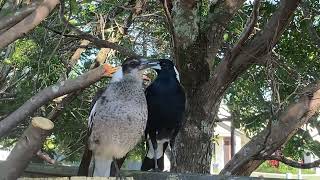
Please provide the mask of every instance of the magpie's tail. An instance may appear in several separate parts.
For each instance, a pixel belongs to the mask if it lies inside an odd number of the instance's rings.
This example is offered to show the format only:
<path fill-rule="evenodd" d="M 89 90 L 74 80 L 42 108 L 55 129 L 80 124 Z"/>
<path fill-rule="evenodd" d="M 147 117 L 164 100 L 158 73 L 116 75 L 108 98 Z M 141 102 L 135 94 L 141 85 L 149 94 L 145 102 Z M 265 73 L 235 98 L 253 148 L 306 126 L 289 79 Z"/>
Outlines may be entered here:
<path fill-rule="evenodd" d="M 115 177 L 116 175 L 116 168 L 114 162 L 114 160 L 111 165 L 110 175 L 111 177 Z M 121 168 L 121 167 L 125 160 L 127 156 L 128 155 L 124 156 L 124 157 L 120 159 L 116 159 L 116 162 L 119 168 Z"/>
<path fill-rule="evenodd" d="M 89 148 L 87 144 L 86 144 L 84 153 L 82 157 L 80 165 L 78 171 L 77 175 L 80 176 L 89 176 L 89 168 L 92 156 L 92 152 Z"/>
<path fill-rule="evenodd" d="M 154 159 L 150 159 L 150 158 L 146 156 L 142 162 L 141 171 L 147 171 L 153 169 L 154 169 L 155 166 Z M 164 157 L 163 155 L 158 159 L 157 160 L 158 167 L 162 172 L 164 169 Z"/>
<path fill-rule="evenodd" d="M 94 159 L 94 165 L 93 176 L 106 177 L 110 177 L 111 165 L 113 160 L 111 159 L 113 158 L 108 159 L 103 157 L 95 156 Z"/>
<path fill-rule="evenodd" d="M 94 165 L 94 169 L 93 176 L 108 177 L 114 177 L 118 174 L 115 173 L 117 172 L 116 169 L 114 162 L 110 157 L 110 159 L 106 159 L 103 157 L 95 157 Z M 120 159 L 116 159 L 116 163 L 117 163 L 119 169 L 120 169 L 123 163 L 126 158 L 126 156 Z"/>

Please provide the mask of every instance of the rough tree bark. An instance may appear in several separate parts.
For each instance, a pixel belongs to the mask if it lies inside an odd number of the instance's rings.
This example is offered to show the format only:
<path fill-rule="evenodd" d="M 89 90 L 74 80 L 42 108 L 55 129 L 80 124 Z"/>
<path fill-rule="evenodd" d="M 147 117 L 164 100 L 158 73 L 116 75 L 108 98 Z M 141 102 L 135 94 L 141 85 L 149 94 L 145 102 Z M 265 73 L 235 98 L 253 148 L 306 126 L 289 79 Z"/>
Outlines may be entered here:
<path fill-rule="evenodd" d="M 205 20 L 200 21 L 198 16 L 199 6 L 198 1 L 182 1 L 176 1 L 173 5 L 174 13 L 172 14 L 175 37 L 177 42 L 175 47 L 176 51 L 175 57 L 181 73 L 182 81 L 187 93 L 188 103 L 188 107 L 185 126 L 178 137 L 176 145 L 177 163 L 178 167 L 174 170 L 181 172 L 193 172 L 208 173 L 211 161 L 213 125 L 221 100 L 227 89 L 236 79 L 250 67 L 255 64 L 260 64 L 264 62 L 265 58 L 273 48 L 290 21 L 292 15 L 300 1 L 298 0 L 282 0 L 277 11 L 273 15 L 265 26 L 264 29 L 250 39 L 247 37 L 241 40 L 235 46 L 216 67 L 211 73 L 210 68 L 208 61 L 212 61 L 221 45 L 223 32 L 233 16 L 237 11 L 244 1 L 226 0 L 228 1 L 217 1 L 215 5 L 210 7 L 209 14 Z M 250 30 L 245 28 L 247 34 L 251 33 Z M 206 23 L 201 27 L 202 21 Z"/>
<path fill-rule="evenodd" d="M 29 15 L 21 21 L 0 35 L 0 49 L 4 48 L 5 47 L 12 42 L 21 37 L 26 33 L 33 29 L 44 20 L 60 1 L 58 0 L 44 0 L 42 4 L 40 4 L 38 8 L 31 14 Z"/>
<path fill-rule="evenodd" d="M 318 83 L 306 89 L 301 95 L 300 99 L 295 103 L 291 105 L 279 116 L 277 120 L 269 122 L 268 126 L 248 143 L 231 159 L 220 173 L 222 175 L 240 175 L 247 176 L 251 174 L 261 163 L 263 163 L 265 158 L 269 157 L 293 136 L 299 129 L 305 123 L 319 110 L 320 106 L 320 83 Z"/>
<path fill-rule="evenodd" d="M 24 133 L 20 138 L 6 160 L 1 167 L 0 173 L 0 178 L 8 180 L 14 180 L 18 178 L 23 172 L 23 171 L 27 166 L 32 157 L 36 154 L 42 145 L 46 137 L 42 135 L 53 129 L 54 125 L 50 120 L 45 118 L 39 117 L 33 118 L 30 126 L 26 129 Z"/>
<path fill-rule="evenodd" d="M 33 2 L 29 5 L 20 9 L 19 9 L 13 13 L 8 15 L 4 17 L 1 17 L 0 22 L 0 30 L 12 28 L 11 27 L 23 19 L 30 14 L 36 9 L 39 4 L 39 2 L 37 1 L 35 2 Z"/>
<path fill-rule="evenodd" d="M 208 173 L 211 161 L 212 144 L 210 143 L 212 135 L 211 125 L 213 120 L 208 112 L 203 109 L 204 104 L 208 101 L 214 101 L 214 99 L 206 99 L 200 98 L 197 93 L 201 87 L 208 81 L 211 73 L 212 63 L 217 52 L 222 42 L 223 32 L 235 13 L 240 8 L 244 1 L 243 0 L 237 1 L 232 0 L 222 1 L 218 1 L 211 5 L 208 16 L 203 20 L 199 18 L 200 5 L 200 1 L 174 1 L 172 12 L 172 22 L 174 30 L 175 46 L 175 60 L 182 77 L 182 82 L 186 91 L 188 104 L 185 127 L 180 132 L 178 136 L 175 150 L 177 157 L 177 165 L 174 170 L 180 172 L 195 172 Z"/>

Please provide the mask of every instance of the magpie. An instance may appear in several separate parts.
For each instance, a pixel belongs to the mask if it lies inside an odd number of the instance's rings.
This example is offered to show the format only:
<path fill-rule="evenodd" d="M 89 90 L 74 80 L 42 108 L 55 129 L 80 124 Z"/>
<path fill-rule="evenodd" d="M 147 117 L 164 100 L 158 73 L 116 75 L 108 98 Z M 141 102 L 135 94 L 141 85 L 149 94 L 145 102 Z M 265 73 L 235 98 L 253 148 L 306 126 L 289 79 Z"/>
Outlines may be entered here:
<path fill-rule="evenodd" d="M 80 163 L 77 175 L 80 176 L 92 176 L 92 171 L 90 175 L 89 169 L 90 171 L 90 166 L 92 158 L 92 151 L 89 149 L 88 142 L 87 142 L 89 137 L 91 133 L 91 128 L 88 128 L 86 135 L 87 136 L 83 139 L 86 141 L 85 144 L 84 152 Z M 124 162 L 126 158 L 126 156 L 122 157 L 124 158 L 116 159 L 116 162 L 112 162 L 110 172 L 110 176 L 112 177 L 116 176 L 116 170 L 115 163 L 117 163 L 117 166 L 120 168 Z M 94 105 L 99 98 L 106 89 L 106 87 L 103 87 L 97 91 L 91 102 L 90 108 L 90 112 L 91 111 Z"/>
<path fill-rule="evenodd" d="M 121 159 L 138 143 L 142 136 L 147 122 L 147 104 L 143 89 L 142 80 L 142 70 L 151 67 L 157 63 L 141 59 L 131 58 L 124 61 L 122 65 L 113 76 L 109 85 L 96 101 L 90 113 L 88 124 L 90 134 L 88 141 L 88 148 L 92 154 L 94 165 L 93 176 L 101 176 L 108 177 L 110 176 L 111 166 L 112 162 L 116 162 L 116 159 Z M 118 176 L 119 174 L 119 167 L 117 167 L 117 163 L 114 163 L 116 167 Z"/>
<path fill-rule="evenodd" d="M 147 152 L 143 160 L 141 168 L 142 171 L 147 171 L 151 169 L 164 171 L 164 153 L 169 144 L 172 150 L 174 142 L 180 128 L 181 128 L 184 117 L 186 106 L 185 108 L 186 99 L 184 89 L 180 83 L 179 74 L 172 61 L 168 59 L 160 59 L 158 66 L 153 67 L 157 73 L 156 79 L 147 87 L 145 92 L 148 106 L 148 118 L 145 133 Z"/>

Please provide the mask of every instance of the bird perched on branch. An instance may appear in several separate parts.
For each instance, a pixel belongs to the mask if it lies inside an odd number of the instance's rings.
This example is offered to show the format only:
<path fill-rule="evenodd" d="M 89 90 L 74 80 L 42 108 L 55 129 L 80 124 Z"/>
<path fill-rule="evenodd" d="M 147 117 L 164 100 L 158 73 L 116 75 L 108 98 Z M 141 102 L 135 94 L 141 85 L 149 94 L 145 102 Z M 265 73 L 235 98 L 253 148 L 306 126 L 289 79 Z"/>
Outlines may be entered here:
<path fill-rule="evenodd" d="M 88 144 L 93 156 L 94 166 L 93 176 L 110 176 L 111 162 L 124 157 L 139 141 L 145 128 L 147 120 L 147 105 L 145 96 L 143 91 L 142 78 L 142 70 L 150 67 L 157 63 L 139 59 L 127 59 L 112 77 L 110 85 L 108 86 L 95 103 L 90 113 L 88 125 L 91 133 L 89 137 Z"/>
<path fill-rule="evenodd" d="M 151 169 L 160 170 L 164 170 L 164 153 L 169 143 L 172 150 L 175 138 L 177 136 L 178 132 L 182 125 L 185 111 L 185 104 L 186 100 L 184 90 L 180 83 L 179 74 L 172 61 L 168 59 L 161 59 L 158 66 L 152 68 L 158 73 L 156 78 L 147 88 L 145 92 L 148 106 L 148 119 L 145 131 L 145 139 L 146 137 L 148 151 L 142 163 L 141 170 L 146 171 Z"/>

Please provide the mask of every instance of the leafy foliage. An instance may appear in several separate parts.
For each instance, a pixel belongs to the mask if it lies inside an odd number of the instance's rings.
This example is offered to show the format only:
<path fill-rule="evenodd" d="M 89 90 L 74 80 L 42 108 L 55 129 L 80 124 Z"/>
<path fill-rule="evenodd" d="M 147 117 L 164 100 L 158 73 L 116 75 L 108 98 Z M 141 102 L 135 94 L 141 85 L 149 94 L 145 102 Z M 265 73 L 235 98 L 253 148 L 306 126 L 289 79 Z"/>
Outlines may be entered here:
<path fill-rule="evenodd" d="M 313 43 L 308 32 L 307 25 L 301 10 L 297 11 L 293 22 L 284 33 L 280 41 L 274 49 L 272 54 L 268 57 L 268 61 L 275 62 L 276 66 L 258 66 L 254 66 L 237 80 L 229 90 L 225 97 L 229 108 L 234 115 L 236 127 L 240 127 L 246 132 L 248 136 L 252 137 L 260 132 L 271 121 L 277 121 L 276 117 L 285 109 L 289 103 L 294 101 L 299 95 L 299 91 L 308 84 L 319 79 L 320 75 L 319 70 L 320 65 L 319 56 L 320 51 Z M 304 151 L 310 151 L 315 154 L 319 154 L 319 149 L 312 148 L 315 144 L 310 137 L 308 141 L 300 131 L 286 144 L 283 152 L 288 156 L 298 160 L 302 158 Z M 263 17 L 269 17 L 276 5 L 270 3 L 264 3 L 260 11 Z M 241 27 L 241 21 L 233 21 L 231 28 Z M 261 18 L 258 24 L 264 25 L 264 18 Z M 235 19 L 242 19 L 240 13 Z M 233 41 L 231 38 L 229 41 Z"/>
<path fill-rule="evenodd" d="M 302 10 L 299 8 L 291 24 L 285 32 L 270 56 L 265 58 L 277 65 L 266 64 L 253 66 L 234 83 L 224 98 L 235 122 L 236 127 L 241 129 L 250 137 L 256 135 L 270 122 L 277 121 L 276 117 L 292 102 L 299 96 L 299 90 L 311 82 L 320 79 L 320 70 L 319 48 L 314 45 L 313 40 L 308 32 L 309 25 Z M 42 89 L 57 82 L 61 77 L 73 78 L 93 67 L 100 49 L 88 45 L 74 66 L 70 67 L 68 61 L 79 47 L 80 39 L 68 36 L 64 36 L 60 34 L 73 34 L 59 19 L 59 13 L 57 8 L 42 24 L 29 34 L 10 45 L 12 47 L 0 51 L 0 70 L 7 66 L 10 71 L 3 82 L 0 81 L 0 117 L 3 118 L 23 104 L 27 100 Z M 162 6 L 158 1 L 148 1 L 142 15 L 133 14 L 134 1 L 118 0 L 105 1 L 83 0 L 71 0 L 66 3 L 65 16 L 71 23 L 83 31 L 114 42 L 134 50 L 138 54 L 152 58 L 170 57 L 172 53 L 171 40 Z M 74 100 L 66 106 L 55 121 L 55 126 L 52 136 L 48 138 L 43 147 L 43 150 L 62 162 L 78 162 L 82 152 L 91 102 L 97 90 L 107 85 L 109 79 L 104 79 L 76 96 Z M 212 60 L 217 65 L 240 36 L 252 9 L 252 4 L 245 3 L 228 26 L 223 36 L 224 42 L 217 57 Z M 320 145 L 307 136 L 305 131 L 300 132 L 286 144 L 283 151 L 286 155 L 295 159 L 301 159 L 303 152 L 307 150 L 320 156 Z M 276 8 L 275 1 L 264 1 L 261 6 L 259 19 L 255 30 L 255 34 L 259 33 Z M 11 147 L 29 123 L 29 118 L 21 124 L 5 139 L 0 142 L 3 147 Z M 47 116 L 59 103 L 59 99 L 47 104 L 39 109 L 34 115 Z M 109 63 L 119 65 L 124 58 L 123 55 L 110 51 L 106 58 Z M 131 153 L 131 158 L 137 159 L 144 153 L 144 144 L 142 143 Z M 319 13 L 320 5 L 315 0 L 309 0 L 313 15 Z M 210 10 L 207 6 L 211 1 L 204 1 L 201 11 L 201 17 L 207 17 Z M 319 127 L 319 120 L 315 118 L 310 123 L 310 127 Z M 314 26 L 319 27 L 320 19 L 318 15 L 314 17 Z M 206 22 L 201 19 L 202 26 L 206 26 Z M 0 6 L 4 1 L 0 1 Z"/>

